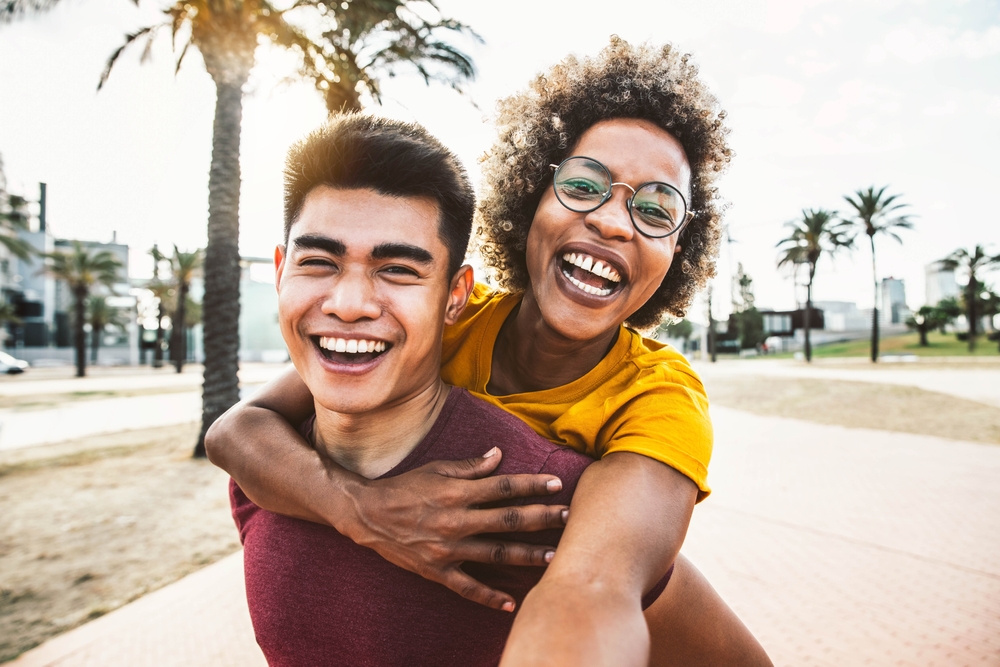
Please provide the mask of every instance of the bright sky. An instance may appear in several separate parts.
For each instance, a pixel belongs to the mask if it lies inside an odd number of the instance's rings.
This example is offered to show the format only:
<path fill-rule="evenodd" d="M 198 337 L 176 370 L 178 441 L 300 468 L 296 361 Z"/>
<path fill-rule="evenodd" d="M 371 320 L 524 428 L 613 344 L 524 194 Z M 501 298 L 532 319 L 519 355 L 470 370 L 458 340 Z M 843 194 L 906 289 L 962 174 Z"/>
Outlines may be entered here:
<path fill-rule="evenodd" d="M 533 75 L 570 53 L 595 53 L 613 32 L 631 41 L 671 41 L 695 56 L 703 75 L 728 112 L 736 158 L 720 189 L 731 205 L 727 218 L 733 242 L 721 251 L 716 292 L 717 313 L 728 311 L 729 278 L 739 261 L 754 279 L 758 305 L 785 309 L 795 304 L 791 277 L 775 270 L 775 244 L 784 234 L 783 224 L 809 206 L 847 211 L 842 196 L 869 185 L 887 186 L 909 204 L 917 225 L 901 246 L 886 238 L 878 242 L 879 275 L 904 278 L 910 307 L 924 305 L 924 265 L 961 247 L 1000 242 L 994 201 L 1000 172 L 1000 2 L 996 0 L 857 1 L 791 0 L 619 0 L 613 3 L 511 0 L 502 3 L 438 0 L 444 14 L 469 23 L 486 44 L 458 43 L 474 56 L 480 73 L 469 94 L 479 108 L 442 85 L 427 87 L 407 71 L 384 83 L 384 114 L 422 122 L 462 157 L 478 181 L 477 157 L 490 145 L 493 101 L 524 86 Z M 124 54 L 103 91 L 94 90 L 105 61 L 127 32 L 159 20 L 156 3 L 144 0 L 139 10 L 125 0 L 63 0 L 55 11 L 0 28 L 0 146 L 11 191 L 36 197 L 38 180 L 48 182 L 50 227 L 61 237 L 109 241 L 113 231 L 132 248 L 133 274 L 149 273 L 145 252 L 153 245 L 204 246 L 214 89 L 197 53 L 190 54 L 176 77 L 166 32 L 145 64 L 140 64 L 141 47 Z M 316 92 L 287 80 L 286 59 L 262 49 L 244 104 L 242 155 L 241 253 L 269 257 L 281 231 L 281 168 L 286 147 L 322 121 L 326 112 Z M 845 300 L 871 307 L 870 256 L 863 244 L 853 257 L 821 261 L 813 293 L 816 300 Z M 689 316 L 703 321 L 704 306 L 697 306 Z"/>

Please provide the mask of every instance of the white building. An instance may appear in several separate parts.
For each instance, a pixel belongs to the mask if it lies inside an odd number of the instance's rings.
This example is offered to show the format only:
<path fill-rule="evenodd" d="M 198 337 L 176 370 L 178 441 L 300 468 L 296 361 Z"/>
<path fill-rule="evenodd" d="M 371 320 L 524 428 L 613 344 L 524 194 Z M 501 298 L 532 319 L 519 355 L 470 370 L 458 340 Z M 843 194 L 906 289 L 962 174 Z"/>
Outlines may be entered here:
<path fill-rule="evenodd" d="M 957 298 L 960 293 L 960 289 L 955 276 L 955 271 L 944 267 L 940 261 L 925 265 L 926 305 L 934 306 L 944 299 Z"/>

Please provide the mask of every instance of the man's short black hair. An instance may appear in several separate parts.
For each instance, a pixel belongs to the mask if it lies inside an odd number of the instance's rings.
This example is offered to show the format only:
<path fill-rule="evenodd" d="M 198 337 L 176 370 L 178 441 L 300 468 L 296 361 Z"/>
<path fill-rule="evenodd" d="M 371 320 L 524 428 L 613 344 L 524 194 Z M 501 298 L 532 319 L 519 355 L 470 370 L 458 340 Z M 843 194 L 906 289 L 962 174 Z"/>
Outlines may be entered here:
<path fill-rule="evenodd" d="M 455 155 L 420 125 L 356 113 L 337 114 L 289 150 L 285 168 L 284 238 L 287 245 L 291 227 L 300 214 L 309 193 L 319 185 L 339 189 L 372 189 L 384 195 L 399 197 L 426 197 L 435 201 L 440 210 L 439 235 L 449 252 L 449 275 L 455 274 L 464 259 L 470 238 L 475 202 L 474 193 L 465 170 Z"/>

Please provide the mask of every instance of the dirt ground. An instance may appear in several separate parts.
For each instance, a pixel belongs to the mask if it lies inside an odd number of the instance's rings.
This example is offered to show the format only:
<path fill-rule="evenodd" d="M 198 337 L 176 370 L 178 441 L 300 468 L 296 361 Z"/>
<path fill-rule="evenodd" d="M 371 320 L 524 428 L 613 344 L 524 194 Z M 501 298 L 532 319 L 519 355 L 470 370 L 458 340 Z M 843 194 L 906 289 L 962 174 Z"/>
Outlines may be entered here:
<path fill-rule="evenodd" d="M 821 379 L 786 378 L 732 375 L 705 381 L 711 404 L 767 415 L 799 419 L 821 423 L 929 435 L 945 438 L 995 444 L 1000 444 L 1000 408 L 960 398 L 906 386 Z"/>
<path fill-rule="evenodd" d="M 187 425 L 86 438 L 77 441 L 0 453 L 0 611 L 0 662 L 9 660 L 46 639 L 99 616 L 221 558 L 239 548 L 238 536 L 228 510 L 227 475 L 207 462 L 189 458 L 197 433 L 197 424 Z"/>
<path fill-rule="evenodd" d="M 0 453 L 0 614 L 0 663 L 9 660 L 46 639 L 99 616 L 235 551 L 240 543 L 228 509 L 227 476 L 206 461 L 189 458 L 198 425 L 186 425 L 94 437 Z M 764 414 L 816 421 L 821 423 L 928 434 L 948 438 L 1000 444 L 1000 408 L 909 387 L 844 381 L 744 376 L 711 379 L 707 387 L 713 404 Z M 10 397 L 0 402 L 5 408 L 30 409 L 71 401 L 107 398 L 107 392 L 78 392 L 72 395 Z"/>

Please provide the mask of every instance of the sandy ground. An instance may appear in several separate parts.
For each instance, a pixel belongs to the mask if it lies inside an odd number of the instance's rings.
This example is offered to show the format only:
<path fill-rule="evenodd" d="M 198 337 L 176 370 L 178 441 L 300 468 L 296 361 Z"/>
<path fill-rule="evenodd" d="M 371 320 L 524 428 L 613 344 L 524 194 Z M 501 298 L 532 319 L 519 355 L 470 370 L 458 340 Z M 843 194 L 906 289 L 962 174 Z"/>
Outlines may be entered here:
<path fill-rule="evenodd" d="M 0 453 L 0 627 L 0 663 L 47 639 L 103 614 L 236 551 L 239 539 L 229 514 L 225 474 L 206 462 L 189 459 L 198 426 L 184 425 L 106 435 Z M 1000 407 L 907 386 L 796 377 L 766 377 L 749 374 L 708 374 L 704 377 L 713 405 L 839 425 L 932 435 L 1000 445 Z M 30 396 L 0 396 L 3 407 L 26 410 L 100 398 L 155 392 L 138 375 L 132 384 L 112 377 L 118 388 L 104 387 L 97 378 L 82 392 L 67 395 L 59 384 Z M 172 385 L 158 389 L 167 393 L 188 388 Z"/>
<path fill-rule="evenodd" d="M 105 613 L 219 559 L 238 549 L 238 536 L 228 512 L 227 475 L 204 460 L 191 460 L 190 453 L 198 431 L 196 423 L 178 426 L 108 435 L 0 454 L 0 610 L 0 662 L 8 660 L 44 640 Z"/>

